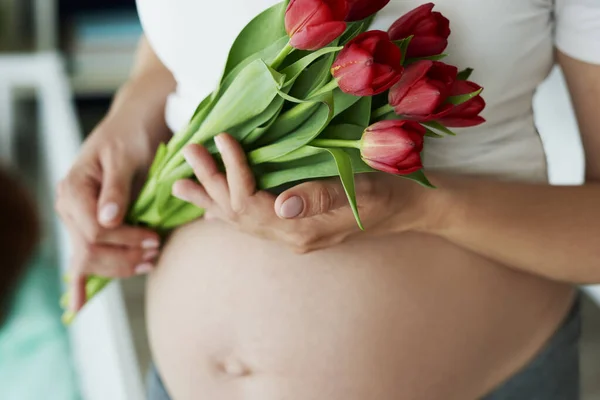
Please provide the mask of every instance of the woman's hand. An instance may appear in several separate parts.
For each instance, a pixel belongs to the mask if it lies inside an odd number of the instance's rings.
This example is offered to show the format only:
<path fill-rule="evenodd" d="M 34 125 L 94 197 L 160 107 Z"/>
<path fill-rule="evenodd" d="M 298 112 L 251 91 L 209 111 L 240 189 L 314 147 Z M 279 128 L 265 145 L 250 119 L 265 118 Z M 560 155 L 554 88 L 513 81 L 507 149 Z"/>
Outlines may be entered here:
<path fill-rule="evenodd" d="M 339 244 L 358 234 L 383 235 L 418 229 L 424 222 L 424 202 L 428 201 L 427 190 L 414 183 L 386 174 L 362 174 L 356 176 L 357 200 L 365 231 L 360 231 L 354 218 L 343 188 L 338 178 L 300 184 L 276 197 L 265 191 L 257 191 L 255 181 L 242 148 L 230 135 L 222 134 L 215 139 L 228 174 L 221 173 L 212 157 L 205 148 L 195 145 L 189 146 L 183 151 L 187 161 L 193 168 L 199 184 L 191 180 L 183 180 L 176 182 L 173 188 L 173 195 L 206 210 L 208 216 L 217 218 L 232 224 L 242 231 L 267 239 L 281 242 L 300 254 Z"/>
<path fill-rule="evenodd" d="M 58 186 L 56 204 L 56 209 L 67 228 L 73 245 L 73 253 L 70 266 L 72 294 L 71 310 L 76 311 L 85 303 L 84 287 L 86 275 L 96 275 L 110 277 L 125 277 L 150 272 L 152 268 L 152 261 L 157 257 L 160 244 L 158 235 L 150 230 L 124 225 L 123 221 L 132 195 L 132 187 L 135 177 L 143 175 L 152 157 L 153 151 L 144 139 L 147 135 L 140 126 L 136 126 L 133 120 L 126 118 L 113 118 L 109 117 L 98 126 L 85 143 L 79 156 L 68 175 Z"/>

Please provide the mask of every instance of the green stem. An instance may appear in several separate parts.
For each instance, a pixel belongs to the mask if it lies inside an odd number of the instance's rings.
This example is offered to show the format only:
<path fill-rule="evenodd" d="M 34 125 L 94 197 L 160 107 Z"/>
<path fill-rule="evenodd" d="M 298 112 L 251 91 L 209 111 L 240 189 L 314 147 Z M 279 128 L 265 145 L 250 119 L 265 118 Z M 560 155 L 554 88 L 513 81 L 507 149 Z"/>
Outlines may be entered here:
<path fill-rule="evenodd" d="M 291 45 L 289 42 L 286 45 L 277 56 L 270 66 L 274 69 L 276 70 L 283 62 L 288 55 L 292 53 L 295 49 Z"/>
<path fill-rule="evenodd" d="M 310 146 L 325 148 L 350 148 L 361 149 L 361 140 L 352 140 L 330 139 L 316 139 L 309 143 Z"/>
<path fill-rule="evenodd" d="M 373 111 L 372 114 L 372 118 L 375 119 L 383 116 L 389 113 L 394 111 L 394 109 L 390 104 L 386 104 L 380 108 Z"/>

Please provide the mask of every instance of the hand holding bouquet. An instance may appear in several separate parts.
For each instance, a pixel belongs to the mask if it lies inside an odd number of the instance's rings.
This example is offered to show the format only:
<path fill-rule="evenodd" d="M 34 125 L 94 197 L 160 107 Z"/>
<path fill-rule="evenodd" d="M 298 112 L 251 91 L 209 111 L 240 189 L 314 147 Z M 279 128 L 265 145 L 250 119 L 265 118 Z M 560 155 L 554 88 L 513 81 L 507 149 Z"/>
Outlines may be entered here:
<path fill-rule="evenodd" d="M 362 227 L 355 194 L 354 174 L 378 171 L 397 175 L 431 187 L 423 171 L 421 156 L 425 136 L 439 138 L 455 134 L 448 128 L 475 126 L 485 121 L 479 115 L 486 105 L 480 95 L 483 88 L 468 80 L 471 70 L 462 71 L 441 61 L 450 34 L 449 21 L 433 9 L 433 4 L 426 4 L 397 19 L 388 32 L 369 29 L 375 13 L 385 7 L 390 0 L 292 0 L 280 3 L 266 10 L 251 21 L 241 32 L 231 47 L 222 77 L 215 90 L 200 103 L 187 127 L 159 147 L 145 184 L 128 215 L 128 223 L 148 226 L 164 233 L 202 216 L 205 211 L 173 196 L 171 192 L 174 182 L 194 177 L 192 168 L 184 159 L 182 149 L 189 144 L 202 144 L 219 162 L 220 158 L 214 140 L 216 135 L 226 131 L 243 146 L 260 190 L 276 190 L 284 185 L 307 180 L 339 176 L 358 225 Z M 87 282 L 86 291 L 88 300 L 100 291 L 110 280 L 92 275 Z M 69 323 L 75 315 L 67 313 L 64 320 Z"/>

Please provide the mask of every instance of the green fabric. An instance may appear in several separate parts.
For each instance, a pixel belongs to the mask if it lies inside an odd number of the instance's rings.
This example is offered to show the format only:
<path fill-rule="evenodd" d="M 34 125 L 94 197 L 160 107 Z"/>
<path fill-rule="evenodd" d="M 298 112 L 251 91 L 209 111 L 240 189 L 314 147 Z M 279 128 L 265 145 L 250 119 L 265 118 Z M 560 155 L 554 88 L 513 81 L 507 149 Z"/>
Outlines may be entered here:
<path fill-rule="evenodd" d="M 80 400 L 70 351 L 67 333 L 60 320 L 61 312 L 59 307 L 60 285 L 58 270 L 47 251 L 42 251 L 35 259 L 23 280 L 14 300 L 11 312 L 5 325 L 0 330 L 0 400 Z"/>

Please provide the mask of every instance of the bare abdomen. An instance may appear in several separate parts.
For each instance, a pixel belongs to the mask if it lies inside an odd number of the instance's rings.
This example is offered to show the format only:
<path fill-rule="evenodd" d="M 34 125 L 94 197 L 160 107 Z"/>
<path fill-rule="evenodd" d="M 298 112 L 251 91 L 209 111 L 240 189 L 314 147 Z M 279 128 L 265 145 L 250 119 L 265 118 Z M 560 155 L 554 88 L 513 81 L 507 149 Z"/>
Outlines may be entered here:
<path fill-rule="evenodd" d="M 474 399 L 512 374 L 536 353 L 557 327 L 570 305 L 572 291 L 569 287 L 516 272 L 464 251 L 442 240 L 424 235 L 408 234 L 382 239 L 354 241 L 335 248 L 306 255 L 295 255 L 284 247 L 242 234 L 220 223 L 200 221 L 178 230 L 164 251 L 157 271 L 150 279 L 147 305 L 151 343 L 157 365 L 175 400 L 395 400 L 399 399 L 454 400 Z"/>

